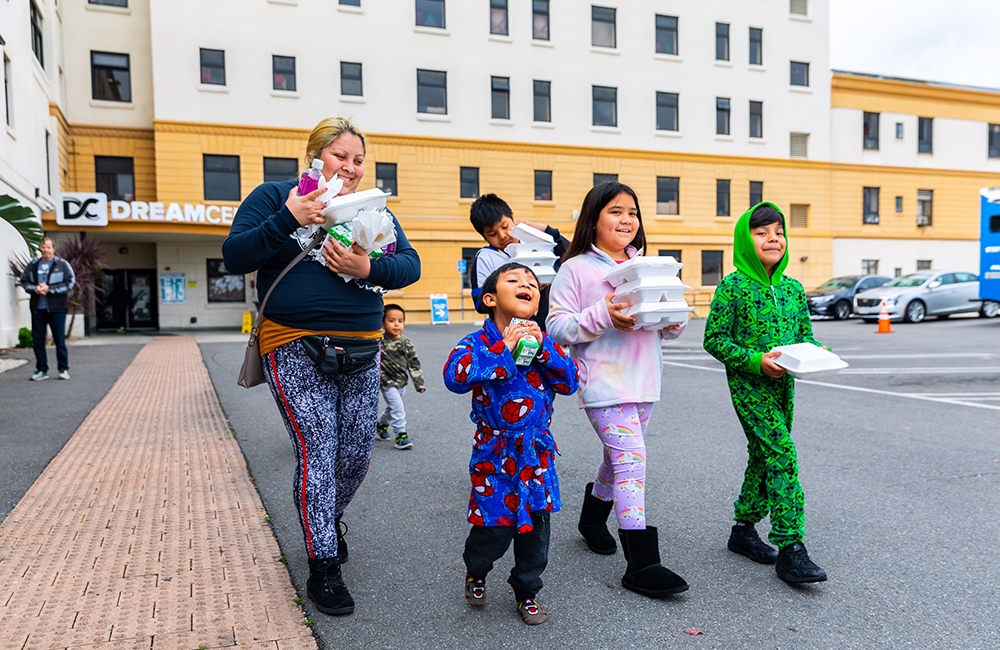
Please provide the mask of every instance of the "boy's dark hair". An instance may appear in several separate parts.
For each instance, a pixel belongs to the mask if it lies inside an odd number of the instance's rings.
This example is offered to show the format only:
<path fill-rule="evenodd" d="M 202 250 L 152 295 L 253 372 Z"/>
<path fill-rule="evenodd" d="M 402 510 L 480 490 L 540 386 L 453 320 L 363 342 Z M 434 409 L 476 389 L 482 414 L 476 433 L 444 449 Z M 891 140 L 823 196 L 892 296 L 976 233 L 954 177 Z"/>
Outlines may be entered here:
<path fill-rule="evenodd" d="M 387 316 L 388 312 L 392 310 L 396 310 L 400 311 L 403 315 L 405 321 L 405 311 L 403 307 L 394 303 L 384 304 L 383 317 L 382 321 L 384 322 Z"/>
<path fill-rule="evenodd" d="M 596 239 L 596 226 L 602 209 L 616 197 L 623 193 L 630 195 L 635 202 L 639 227 L 630 245 L 638 249 L 645 249 L 646 242 L 639 204 L 638 197 L 631 187 L 616 181 L 608 181 L 595 186 L 587 193 L 580 211 L 572 241 L 562 259 L 563 263 L 570 258 L 589 252 Z"/>
<path fill-rule="evenodd" d="M 495 194 L 491 193 L 480 196 L 470 207 L 470 222 L 481 236 L 486 228 L 496 225 L 505 217 L 513 218 L 512 210 L 506 202 Z"/>
<path fill-rule="evenodd" d="M 772 206 L 764 204 L 758 207 L 753 212 L 749 221 L 749 229 L 753 230 L 759 227 L 766 226 L 775 223 L 780 223 L 783 229 L 786 225 L 782 214 Z"/>
<path fill-rule="evenodd" d="M 537 277 L 531 268 L 516 262 L 508 262 L 495 269 L 484 281 L 482 287 L 482 295 L 489 293 L 496 294 L 497 290 L 497 286 L 500 276 L 512 270 L 519 269 L 527 270 L 534 277 L 537 283 Z M 486 305 L 484 301 L 481 301 L 478 312 L 489 315 L 492 319 L 494 315 L 494 310 Z"/>

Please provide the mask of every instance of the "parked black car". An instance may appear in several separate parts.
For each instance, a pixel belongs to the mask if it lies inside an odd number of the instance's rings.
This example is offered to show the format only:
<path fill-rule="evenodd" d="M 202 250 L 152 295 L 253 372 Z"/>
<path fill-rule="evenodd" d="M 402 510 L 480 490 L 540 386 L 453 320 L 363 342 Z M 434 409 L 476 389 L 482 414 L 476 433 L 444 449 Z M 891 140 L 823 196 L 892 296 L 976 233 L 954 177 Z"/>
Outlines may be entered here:
<path fill-rule="evenodd" d="M 814 290 L 806 292 L 810 311 L 813 315 L 830 316 L 838 320 L 844 320 L 851 316 L 853 308 L 853 298 L 857 293 L 882 286 L 892 279 L 888 277 L 876 275 L 861 275 L 840 277 L 829 280 Z"/>

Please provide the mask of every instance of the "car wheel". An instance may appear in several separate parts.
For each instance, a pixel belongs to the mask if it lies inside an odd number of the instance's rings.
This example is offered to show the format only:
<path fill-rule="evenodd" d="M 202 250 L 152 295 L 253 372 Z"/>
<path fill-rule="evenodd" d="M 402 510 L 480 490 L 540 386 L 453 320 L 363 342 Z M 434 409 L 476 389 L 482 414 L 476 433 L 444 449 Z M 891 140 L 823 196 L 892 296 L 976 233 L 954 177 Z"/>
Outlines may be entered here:
<path fill-rule="evenodd" d="M 833 312 L 833 317 L 837 320 L 847 320 L 851 315 L 852 311 L 852 307 L 849 301 L 845 300 L 840 300 L 834 305 Z"/>
<path fill-rule="evenodd" d="M 904 314 L 904 321 L 912 323 L 918 323 L 924 320 L 926 316 L 926 306 L 921 300 L 914 300 L 907 305 Z"/>
<path fill-rule="evenodd" d="M 979 316 L 986 318 L 993 318 L 1000 314 L 1000 302 L 989 300 L 983 301 L 983 303 L 979 311 Z"/>

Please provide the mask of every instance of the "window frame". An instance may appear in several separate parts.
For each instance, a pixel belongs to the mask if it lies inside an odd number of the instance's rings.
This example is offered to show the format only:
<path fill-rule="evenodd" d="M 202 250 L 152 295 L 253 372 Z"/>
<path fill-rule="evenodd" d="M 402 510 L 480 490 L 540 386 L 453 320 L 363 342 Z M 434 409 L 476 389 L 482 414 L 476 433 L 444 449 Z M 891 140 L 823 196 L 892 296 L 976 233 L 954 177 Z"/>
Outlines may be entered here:
<path fill-rule="evenodd" d="M 617 42 L 616 9 L 611 7 L 603 7 L 592 4 L 591 19 L 592 31 L 591 46 L 613 49 L 617 49 Z M 610 25 L 610 44 L 595 42 L 597 41 L 599 25 Z"/>
<path fill-rule="evenodd" d="M 716 217 L 730 217 L 732 212 L 731 207 L 731 179 L 716 179 Z"/>
<path fill-rule="evenodd" d="M 131 201 L 135 200 L 135 183 L 134 158 L 122 156 L 100 156 L 94 155 L 95 191 L 105 193 L 108 200 L 114 200 Z M 129 176 L 132 188 L 131 194 L 122 191 L 121 182 L 121 176 Z M 114 192 L 109 192 L 108 187 L 113 185 Z M 114 169 L 117 165 L 118 169 Z"/>
<path fill-rule="evenodd" d="M 376 162 L 375 165 L 376 183 L 376 187 L 389 194 L 394 197 L 398 196 L 398 163 Z M 387 173 L 391 171 L 391 174 Z"/>
<path fill-rule="evenodd" d="M 701 287 L 712 286 L 717 286 L 722 280 L 724 268 L 724 250 L 711 250 L 701 249 Z M 714 278 L 708 277 L 706 273 L 706 267 L 710 268 L 710 265 L 717 265 L 718 270 L 713 272 Z M 718 259 L 709 259 L 716 257 L 717 254 Z"/>
<path fill-rule="evenodd" d="M 477 199 L 479 196 L 480 176 L 480 167 L 474 167 L 460 166 L 460 199 Z"/>
<path fill-rule="evenodd" d="M 716 97 L 716 135 L 731 136 L 731 99 L 724 97 Z"/>
<path fill-rule="evenodd" d="M 662 176 L 656 176 L 656 214 L 661 215 L 669 215 L 676 216 L 680 214 L 679 191 L 679 185 L 680 177 Z"/>
<path fill-rule="evenodd" d="M 917 149 L 918 153 L 922 153 L 933 154 L 933 122 L 934 118 L 918 117 L 918 145 Z"/>
<path fill-rule="evenodd" d="M 509 36 L 509 13 L 508 0 L 490 0 L 489 4 L 490 12 L 490 35 Z M 498 12 L 502 12 L 502 27 L 503 31 L 494 31 L 498 28 L 493 18 Z"/>
<path fill-rule="evenodd" d="M 862 223 L 868 225 L 878 225 L 880 222 L 880 187 L 864 186 L 863 189 Z"/>
<path fill-rule="evenodd" d="M 551 123 L 552 119 L 551 94 L 551 81 L 533 80 L 533 121 L 541 123 Z M 544 114 L 545 119 L 539 119 L 539 100 L 544 102 Z M 543 90 L 543 92 L 538 91 Z"/>
<path fill-rule="evenodd" d="M 361 0 L 338 0 L 338 5 L 343 6 L 357 7 L 361 8 Z"/>
<path fill-rule="evenodd" d="M 414 5 L 415 11 L 414 17 L 415 21 L 414 26 L 431 29 L 439 29 L 443 30 L 447 29 L 446 4 L 445 0 L 416 0 Z M 420 22 L 423 15 L 425 21 L 428 13 L 421 14 L 421 5 L 434 5 L 440 9 L 440 15 L 441 25 L 428 24 L 427 22 Z"/>
<path fill-rule="evenodd" d="M 675 56 L 679 56 L 679 17 L 675 16 L 656 14 L 654 21 L 654 31 L 655 35 L 654 44 L 654 53 Z M 672 45 L 672 51 L 667 51 L 666 44 Z M 664 44 L 663 49 L 661 49 L 661 44 Z M 665 37 L 661 42 L 661 36 Z M 672 26 L 669 24 L 672 20 Z"/>
<path fill-rule="evenodd" d="M 363 97 L 364 86 L 363 79 L 363 64 L 359 62 L 340 61 L 340 95 L 346 97 Z M 346 86 L 357 83 L 358 93 L 346 92 L 351 89 Z M 349 74 L 349 66 L 356 66 L 357 71 L 357 75 Z"/>
<path fill-rule="evenodd" d="M 604 173 L 593 173 L 593 186 L 595 186 L 605 182 L 618 182 L 618 174 Z"/>
<path fill-rule="evenodd" d="M 203 85 L 212 85 L 227 86 L 226 76 L 225 50 L 220 50 L 209 48 L 199 48 L 200 82 Z M 206 55 L 212 56 L 218 54 L 221 58 L 221 65 L 210 64 L 206 64 Z M 221 81 L 212 80 L 215 78 L 213 71 L 221 71 Z M 209 70 L 208 80 L 206 80 L 205 71 Z"/>
<path fill-rule="evenodd" d="M 264 156 L 262 160 L 262 166 L 264 182 L 286 182 L 292 180 L 296 180 L 299 174 L 299 164 L 297 159 L 293 158 Z M 275 165 L 279 161 L 283 164 L 290 164 L 291 173 L 277 172 L 274 170 L 268 171 L 269 165 Z M 281 176 L 280 180 L 276 177 Z"/>
<path fill-rule="evenodd" d="M 552 170 L 534 170 L 534 201 L 553 201 L 552 182 Z M 547 196 L 543 189 L 548 188 Z"/>
<path fill-rule="evenodd" d="M 876 151 L 880 149 L 880 113 L 875 112 L 863 111 L 863 149 Z"/>
<path fill-rule="evenodd" d="M 731 58 L 730 45 L 730 24 L 725 23 L 715 22 L 715 60 L 728 62 Z"/>
<path fill-rule="evenodd" d="M 749 138 L 763 139 L 764 135 L 763 122 L 763 101 L 750 100 L 749 105 Z M 755 108 L 759 109 L 755 114 Z"/>
<path fill-rule="evenodd" d="M 988 158 L 1000 158 L 1000 124 L 989 123 L 987 133 L 987 150 Z"/>
<path fill-rule="evenodd" d="M 749 189 L 750 207 L 752 207 L 762 202 L 763 202 L 763 191 L 764 181 L 755 181 L 751 180 L 749 183 Z M 754 200 L 755 194 L 757 195 L 757 201 Z M 757 188 L 753 187 L 757 184 Z M 754 192 L 756 188 L 758 191 Z"/>
<path fill-rule="evenodd" d="M 130 55 L 126 53 L 116 53 L 91 50 L 90 54 L 92 89 L 92 100 L 127 103 L 132 103 L 131 82 Z M 98 70 L 108 70 L 114 77 L 114 81 L 119 84 L 119 92 L 123 87 L 126 93 L 120 93 L 120 98 L 116 99 L 110 96 L 102 97 L 97 96 L 100 89 L 113 90 L 110 83 L 99 84 Z M 98 65 L 95 60 L 99 57 L 124 57 L 124 67 L 111 64 Z M 124 71 L 125 75 L 124 84 L 113 71 Z"/>
<path fill-rule="evenodd" d="M 6 123 L 8 127 L 14 127 L 13 97 L 12 70 L 11 61 L 4 50 L 2 54 L 2 59 L 4 79 L 5 118 Z"/>
<path fill-rule="evenodd" d="M 239 155 L 223 154 L 207 154 L 203 153 L 203 195 L 205 201 L 240 201 L 242 197 L 241 192 L 241 164 Z M 235 198 L 230 198 L 231 195 L 221 196 L 221 194 L 209 196 L 209 173 L 214 174 L 235 174 Z M 231 162 L 234 158 L 236 163 L 236 169 L 234 173 L 232 170 L 209 170 L 208 164 L 210 160 L 221 163 L 223 159 L 227 159 Z M 213 187 L 213 190 L 218 188 Z"/>
<path fill-rule="evenodd" d="M 675 132 L 679 132 L 679 93 L 673 93 L 656 91 L 656 130 L 660 131 Z M 666 112 L 666 117 L 672 116 L 673 129 L 663 125 L 671 120 L 661 120 L 661 110 Z"/>
<path fill-rule="evenodd" d="M 550 0 L 532 0 L 532 40 L 536 40 L 548 42 L 551 40 L 550 8 Z M 544 26 L 544 36 L 539 35 L 541 26 Z"/>
<path fill-rule="evenodd" d="M 128 0 L 88 0 L 88 4 L 94 5 L 115 6 L 113 7 L 128 8 Z"/>
<path fill-rule="evenodd" d="M 31 46 L 35 57 L 41 67 L 45 69 L 44 42 L 44 33 L 43 26 L 44 22 L 35 0 L 29 0 L 29 15 Z"/>
<path fill-rule="evenodd" d="M 419 114 L 438 115 L 448 115 L 447 96 L 447 72 L 443 71 L 423 69 L 417 68 L 417 111 Z M 443 94 L 444 104 L 443 106 L 432 105 L 428 102 L 421 102 L 421 92 L 423 88 L 424 93 L 431 92 L 440 88 Z M 438 74 L 443 82 L 442 84 L 432 83 L 426 81 L 431 78 L 435 78 Z M 421 75 L 424 75 L 425 83 L 421 84 Z M 430 109 L 444 109 L 442 110 L 428 110 Z M 424 98 L 428 98 L 425 93 Z"/>
<path fill-rule="evenodd" d="M 296 57 L 283 55 L 272 55 L 272 89 L 278 91 L 297 92 L 297 68 Z M 291 72 L 278 70 L 279 60 L 285 64 L 290 61 Z M 278 87 L 279 74 L 287 86 L 287 79 L 291 80 L 291 87 Z"/>
<path fill-rule="evenodd" d="M 796 61 L 790 61 L 790 72 L 789 85 L 793 87 L 804 88 L 810 87 L 810 65 L 808 62 Z M 798 70 L 804 74 L 804 83 L 796 83 L 796 66 L 803 66 Z"/>
<path fill-rule="evenodd" d="M 509 77 L 505 77 L 491 76 L 491 119 L 510 120 L 510 81 Z M 501 109 L 500 114 L 498 114 L 498 108 Z"/>
<path fill-rule="evenodd" d="M 933 225 L 933 190 L 926 190 L 918 189 L 917 194 L 917 227 L 927 227 Z"/>
<path fill-rule="evenodd" d="M 592 126 L 617 128 L 617 87 L 611 87 L 592 85 Z M 610 103 L 612 111 L 611 123 L 598 123 L 598 106 Z M 599 100 L 598 96 L 599 92 L 605 92 L 610 91 L 613 95 L 612 99 L 603 98 Z"/>
<path fill-rule="evenodd" d="M 245 275 L 230 272 L 225 268 L 224 261 L 220 258 L 206 258 L 206 294 L 208 303 L 246 303 L 246 279 Z M 213 298 L 213 278 L 228 278 L 240 278 L 240 298 Z M 218 271 L 220 267 L 223 271 Z"/>
<path fill-rule="evenodd" d="M 763 28 L 749 27 L 749 40 L 748 65 L 763 66 Z M 754 48 L 755 44 L 757 46 L 755 58 L 755 53 Z"/>

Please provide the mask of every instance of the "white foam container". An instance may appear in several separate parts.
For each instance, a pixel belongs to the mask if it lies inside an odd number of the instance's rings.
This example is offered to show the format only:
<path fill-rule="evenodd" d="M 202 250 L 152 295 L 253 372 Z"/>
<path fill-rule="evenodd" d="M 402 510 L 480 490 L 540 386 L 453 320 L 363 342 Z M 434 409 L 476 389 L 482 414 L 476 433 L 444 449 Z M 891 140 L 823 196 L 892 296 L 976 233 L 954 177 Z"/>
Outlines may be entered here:
<path fill-rule="evenodd" d="M 512 236 L 522 243 L 546 243 L 554 245 L 555 241 L 551 236 L 544 232 L 536 229 L 523 223 L 518 223 L 511 231 Z"/>
<path fill-rule="evenodd" d="M 519 243 L 509 244 L 504 251 L 513 258 L 521 255 L 549 254 L 555 257 L 553 253 L 554 243 L 548 242 L 525 242 Z"/>
<path fill-rule="evenodd" d="M 622 313 L 636 318 L 635 328 L 651 330 L 660 329 L 669 325 L 688 321 L 688 314 L 694 310 L 683 301 L 673 301 L 671 302 L 649 303 L 634 304 Z"/>
<path fill-rule="evenodd" d="M 380 210 L 385 208 L 388 194 L 377 188 L 367 190 L 336 197 L 330 200 L 321 214 L 327 219 L 323 227 L 327 230 L 334 225 L 354 220 L 360 210 Z"/>
<path fill-rule="evenodd" d="M 664 278 L 675 277 L 683 265 L 670 256 L 656 257 L 637 256 L 625 262 L 618 264 L 605 275 L 605 279 L 614 286 L 617 287 L 627 282 L 648 278 Z"/>
<path fill-rule="evenodd" d="M 527 253 L 518 255 L 511 257 L 511 261 L 515 261 L 526 266 L 537 266 L 554 265 L 558 258 L 550 252 L 548 253 L 543 252 L 541 253 Z"/>
<path fill-rule="evenodd" d="M 546 285 L 551 284 L 555 277 L 556 271 L 552 265 L 545 266 L 531 266 L 530 268 L 535 274 L 540 284 Z"/>
<path fill-rule="evenodd" d="M 672 302 L 684 300 L 684 292 L 691 288 L 683 283 L 675 276 L 664 278 L 650 277 L 638 279 L 621 284 L 617 288 L 617 296 L 614 302 Z"/>
<path fill-rule="evenodd" d="M 774 347 L 771 351 L 782 353 L 777 357 L 773 359 L 774 363 L 787 370 L 790 375 L 796 378 L 814 378 L 834 375 L 849 365 L 835 354 L 823 348 L 810 343 L 800 343 L 791 345 Z"/>

